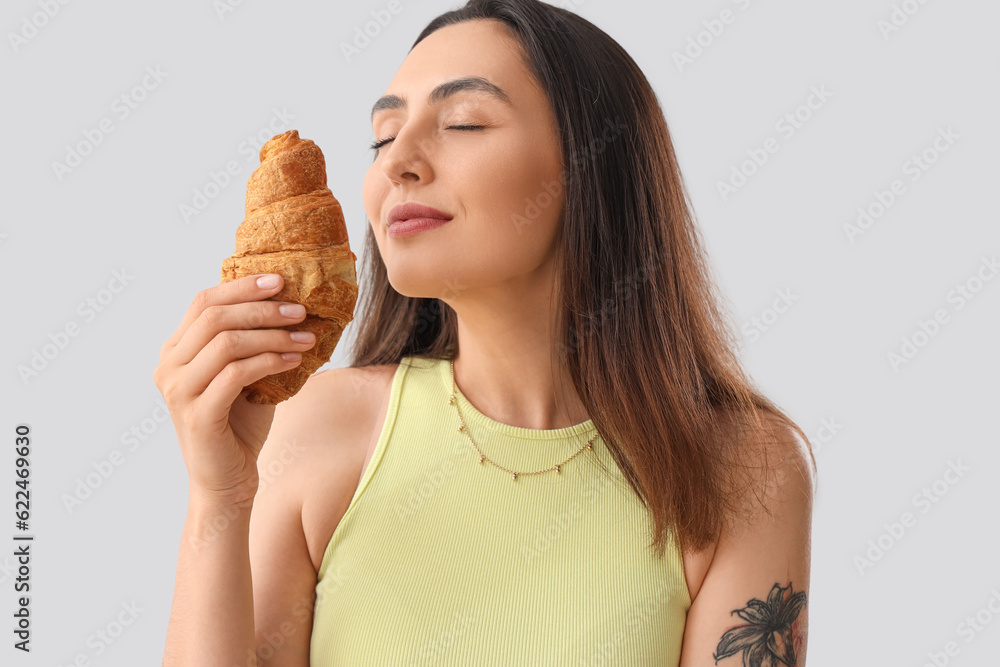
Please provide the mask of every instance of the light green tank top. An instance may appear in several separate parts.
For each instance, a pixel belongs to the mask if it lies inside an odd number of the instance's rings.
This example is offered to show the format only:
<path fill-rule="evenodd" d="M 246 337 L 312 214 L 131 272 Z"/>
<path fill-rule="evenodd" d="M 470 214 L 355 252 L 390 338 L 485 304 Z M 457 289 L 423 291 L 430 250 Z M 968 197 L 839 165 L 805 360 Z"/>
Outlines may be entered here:
<path fill-rule="evenodd" d="M 480 460 L 468 437 L 492 460 L 517 472 L 550 469 L 583 447 L 597 432 L 591 421 L 560 429 L 534 430 L 497 422 L 478 411 L 458 389 L 457 406 L 449 404 L 452 386 L 449 361 L 406 356 L 394 373 L 387 415 L 369 465 L 327 547 L 319 570 L 310 651 L 310 667 L 384 665 L 503 666 L 638 666 L 677 667 L 686 616 L 691 603 L 680 554 L 673 533 L 664 559 L 657 559 L 650 548 L 652 523 L 600 438 L 556 472 L 516 477 Z M 460 412 L 469 435 L 458 430 Z M 599 456 L 612 475 L 596 465 Z"/>

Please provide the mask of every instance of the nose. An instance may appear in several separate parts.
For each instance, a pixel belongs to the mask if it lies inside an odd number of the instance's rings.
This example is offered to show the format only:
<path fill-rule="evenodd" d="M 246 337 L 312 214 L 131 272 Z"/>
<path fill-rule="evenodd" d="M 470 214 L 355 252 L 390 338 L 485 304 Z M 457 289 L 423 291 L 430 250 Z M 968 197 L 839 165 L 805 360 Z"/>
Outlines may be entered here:
<path fill-rule="evenodd" d="M 433 175 L 429 160 L 433 146 L 431 140 L 424 135 L 419 134 L 417 126 L 411 125 L 397 132 L 395 139 L 381 149 L 385 152 L 381 165 L 384 175 L 394 184 L 428 180 Z"/>

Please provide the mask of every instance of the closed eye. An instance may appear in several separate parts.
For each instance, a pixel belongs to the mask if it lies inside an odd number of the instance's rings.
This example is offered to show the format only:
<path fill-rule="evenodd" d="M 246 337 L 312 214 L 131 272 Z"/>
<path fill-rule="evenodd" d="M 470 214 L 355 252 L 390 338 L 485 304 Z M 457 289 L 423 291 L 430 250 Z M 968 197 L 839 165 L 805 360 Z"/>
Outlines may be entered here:
<path fill-rule="evenodd" d="M 377 153 L 377 150 L 395 138 L 395 136 L 384 139 L 374 141 L 369 147 Z M 446 129 L 473 130 L 483 129 L 485 126 L 471 125 L 453 125 L 455 126 L 450 126 Z"/>

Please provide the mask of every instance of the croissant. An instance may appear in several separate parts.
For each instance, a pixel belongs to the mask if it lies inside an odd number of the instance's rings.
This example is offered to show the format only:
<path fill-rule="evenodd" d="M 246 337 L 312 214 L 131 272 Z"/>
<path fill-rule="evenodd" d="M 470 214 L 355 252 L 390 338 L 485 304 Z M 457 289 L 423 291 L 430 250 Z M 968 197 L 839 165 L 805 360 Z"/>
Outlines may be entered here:
<path fill-rule="evenodd" d="M 296 129 L 272 137 L 260 149 L 260 164 L 248 179 L 244 219 L 236 231 L 236 251 L 222 263 L 221 283 L 260 273 L 278 273 L 284 278 L 283 288 L 271 299 L 305 305 L 307 315 L 302 322 L 278 328 L 294 331 L 312 331 L 316 337 L 315 345 L 302 353 L 302 361 L 294 368 L 262 378 L 246 387 L 246 401 L 257 404 L 277 404 L 296 394 L 315 370 L 328 362 L 347 324 L 352 320 L 358 293 L 355 268 L 356 256 L 350 249 L 345 219 L 339 203 L 328 188 L 323 152 L 313 141 L 301 139 Z"/>

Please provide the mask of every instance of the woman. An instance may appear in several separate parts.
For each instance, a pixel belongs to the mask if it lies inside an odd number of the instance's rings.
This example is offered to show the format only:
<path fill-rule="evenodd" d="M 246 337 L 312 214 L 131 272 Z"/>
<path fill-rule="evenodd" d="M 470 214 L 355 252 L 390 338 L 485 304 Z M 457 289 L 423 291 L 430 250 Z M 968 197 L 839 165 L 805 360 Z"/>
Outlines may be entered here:
<path fill-rule="evenodd" d="M 163 665 L 681 665 L 804 665 L 814 461 L 802 430 L 754 388 L 741 370 L 712 285 L 662 112 L 645 77 L 617 43 L 582 17 L 535 0 L 472 1 L 428 24 L 372 112 L 375 155 L 362 189 L 368 219 L 366 269 L 350 367 L 315 373 L 297 395 L 275 407 L 249 405 L 240 393 L 245 384 L 295 365 L 313 341 L 297 342 L 277 327 L 291 322 L 269 298 L 281 288 L 248 277 L 202 291 L 163 350 L 155 381 L 169 403 L 190 477 L 190 500 Z M 394 222 L 419 216 L 437 218 L 437 223 Z"/>

